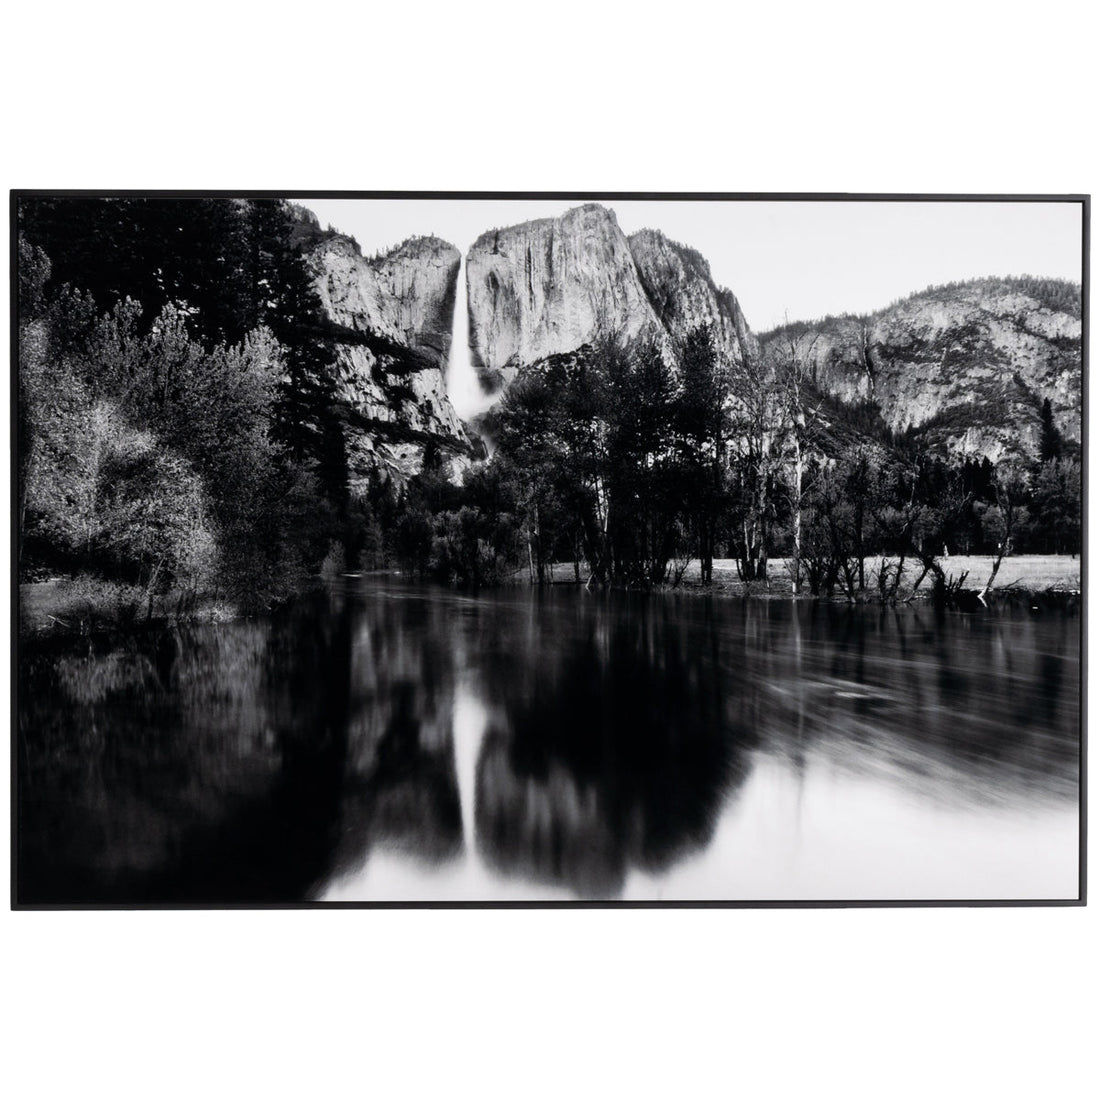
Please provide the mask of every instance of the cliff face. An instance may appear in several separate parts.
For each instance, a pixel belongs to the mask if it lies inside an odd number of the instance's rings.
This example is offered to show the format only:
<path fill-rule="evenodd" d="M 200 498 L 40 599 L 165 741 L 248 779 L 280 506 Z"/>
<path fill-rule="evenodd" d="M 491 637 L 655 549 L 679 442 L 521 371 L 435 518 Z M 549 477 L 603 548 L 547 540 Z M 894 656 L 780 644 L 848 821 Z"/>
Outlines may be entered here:
<path fill-rule="evenodd" d="M 755 349 L 755 342 L 737 300 L 730 291 L 715 285 L 707 262 L 698 252 L 669 240 L 657 231 L 647 229 L 630 236 L 629 241 L 632 256 L 649 303 L 664 330 L 677 339 L 700 325 L 709 325 L 720 347 L 725 350 L 733 364 L 741 364 L 746 353 Z"/>
<path fill-rule="evenodd" d="M 922 292 L 868 317 L 831 318 L 815 324 L 788 326 L 760 338 L 767 351 L 803 357 L 818 388 L 848 404 L 871 403 L 894 432 L 913 430 L 922 442 L 958 455 L 979 453 L 995 462 L 1006 456 L 1034 456 L 1038 449 L 1040 411 L 1044 399 L 1050 399 L 1056 425 L 1065 438 L 1080 442 L 1081 385 L 1082 369 L 1080 295 L 1067 284 L 1055 285 L 1028 279 L 990 279 Z"/>
<path fill-rule="evenodd" d="M 322 243 L 312 254 L 318 272 L 317 289 L 327 313 L 337 323 L 356 332 L 373 331 L 445 363 L 447 357 L 460 255 L 452 245 L 433 237 L 412 238 L 381 257 L 365 260 L 355 243 L 344 236 L 335 236 Z"/>
<path fill-rule="evenodd" d="M 751 337 L 734 295 L 715 286 L 703 257 L 649 229 L 627 239 L 612 212 L 593 203 L 569 211 L 559 218 L 535 221 L 482 234 L 467 255 L 467 279 L 473 361 L 486 385 L 497 388 L 512 380 L 519 368 L 552 355 L 570 352 L 601 335 L 619 334 L 629 339 L 646 334 L 670 342 L 700 323 L 710 323 L 733 363 L 740 362 Z"/>
<path fill-rule="evenodd" d="M 458 249 L 436 238 L 412 238 L 382 257 L 367 260 L 353 241 L 337 234 L 315 244 L 307 254 L 321 301 L 337 339 L 337 388 L 348 414 L 348 440 L 353 490 L 372 469 L 379 468 L 402 479 L 419 471 L 426 445 L 435 444 L 444 454 L 461 455 L 468 453 L 471 441 L 447 398 L 445 377 L 460 257 Z"/>

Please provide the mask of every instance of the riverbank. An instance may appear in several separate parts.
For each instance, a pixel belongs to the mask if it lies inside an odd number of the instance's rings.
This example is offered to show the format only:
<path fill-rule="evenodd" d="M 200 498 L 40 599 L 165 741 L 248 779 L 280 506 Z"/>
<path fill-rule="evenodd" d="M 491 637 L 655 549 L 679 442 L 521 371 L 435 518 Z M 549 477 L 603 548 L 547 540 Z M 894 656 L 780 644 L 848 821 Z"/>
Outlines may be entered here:
<path fill-rule="evenodd" d="M 192 621 L 219 622 L 236 618 L 235 608 L 225 603 L 209 598 L 188 603 L 185 610 L 179 592 L 153 598 L 151 606 L 142 589 L 121 583 L 80 576 L 76 577 L 55 577 L 19 586 L 19 630 L 22 635 L 81 633 L 107 629 L 128 630 L 145 623 L 185 619 Z"/>
<path fill-rule="evenodd" d="M 178 593 L 155 598 L 151 609 L 139 589 L 116 583 L 82 577 L 56 578 L 20 585 L 20 634 L 27 635 L 58 633 L 83 633 L 105 629 L 131 629 L 146 622 L 180 620 L 224 623 L 238 616 L 231 604 L 209 599 L 190 604 L 182 615 Z M 1031 555 L 1005 558 L 998 572 L 992 594 L 1015 595 L 1046 593 L 1071 596 L 1081 592 L 1081 558 L 1062 555 Z M 713 583 L 702 587 L 698 560 L 690 564 L 679 586 L 662 589 L 679 593 L 725 597 L 791 598 L 791 582 L 787 559 L 770 560 L 767 584 L 757 582 L 747 585 L 739 579 L 734 559 L 716 559 L 713 564 Z M 974 555 L 940 559 L 949 582 L 965 574 L 963 588 L 983 589 L 993 569 L 993 557 Z M 576 584 L 573 563 L 556 563 L 553 572 L 554 584 Z M 903 599 L 919 575 L 921 567 L 912 561 L 904 567 L 901 589 Z M 883 559 L 865 558 L 867 596 L 875 597 L 874 577 Z M 529 581 L 525 569 L 513 575 L 512 584 L 527 585 Z M 918 592 L 918 597 L 930 595 L 932 585 L 927 577 Z M 806 585 L 800 597 L 812 598 Z M 589 579 L 582 570 L 582 586 Z"/>
<path fill-rule="evenodd" d="M 1079 556 L 1059 555 L 1024 555 L 1004 558 L 998 571 L 992 591 L 996 593 L 1032 593 L 1049 592 L 1076 594 L 1081 592 L 1081 560 Z M 745 595 L 789 597 L 792 593 L 791 576 L 788 559 L 779 558 L 768 561 L 768 583 L 754 582 L 747 585 L 739 579 L 735 559 L 714 559 L 712 584 L 706 588 L 701 585 L 700 562 L 690 562 L 679 586 L 670 590 L 740 597 Z M 982 590 L 991 576 L 995 559 L 988 555 L 957 555 L 938 559 L 949 582 L 965 576 L 961 587 Z M 903 568 L 900 590 L 908 592 L 921 574 L 920 562 L 909 560 Z M 877 556 L 864 559 L 864 569 L 868 594 L 875 594 L 875 579 L 883 559 Z M 573 563 L 556 563 L 552 571 L 555 584 L 576 584 Z M 917 597 L 930 594 L 932 581 L 926 577 L 917 593 Z M 515 575 L 515 583 L 528 583 L 528 575 L 525 569 Z M 809 589 L 804 580 L 802 596 L 810 598 Z M 582 584 L 587 582 L 587 574 L 582 570 Z"/>

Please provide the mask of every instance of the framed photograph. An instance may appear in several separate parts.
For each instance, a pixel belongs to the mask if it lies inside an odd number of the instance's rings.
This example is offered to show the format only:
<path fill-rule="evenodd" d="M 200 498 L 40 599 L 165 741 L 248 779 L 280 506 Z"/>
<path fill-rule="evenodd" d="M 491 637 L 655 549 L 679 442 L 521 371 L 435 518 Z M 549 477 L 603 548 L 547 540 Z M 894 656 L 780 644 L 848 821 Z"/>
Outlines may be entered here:
<path fill-rule="evenodd" d="M 11 203 L 16 695 L 13 741 L 13 907 L 1070 905 L 1084 902 L 1083 505 L 1088 196 L 69 192 L 15 191 Z"/>

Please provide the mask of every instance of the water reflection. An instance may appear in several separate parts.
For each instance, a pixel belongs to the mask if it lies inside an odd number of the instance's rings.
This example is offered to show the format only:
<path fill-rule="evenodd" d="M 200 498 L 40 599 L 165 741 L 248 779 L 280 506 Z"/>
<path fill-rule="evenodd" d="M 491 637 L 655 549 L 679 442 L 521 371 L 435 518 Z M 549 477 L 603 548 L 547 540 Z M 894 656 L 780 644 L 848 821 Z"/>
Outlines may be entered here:
<path fill-rule="evenodd" d="M 1055 611 L 936 616 L 930 609 L 853 609 L 824 605 L 514 590 L 480 597 L 372 581 L 353 583 L 268 620 L 25 649 L 20 666 L 18 890 L 22 902 L 286 901 L 306 898 L 369 899 L 1051 897 L 1076 895 L 1079 648 L 1077 619 Z"/>
<path fill-rule="evenodd" d="M 476 813 L 480 846 L 489 863 L 503 872 L 565 885 L 581 896 L 616 897 L 631 865 L 656 873 L 710 840 L 720 804 L 743 778 L 751 734 L 740 725 L 734 701 L 740 689 L 732 676 L 702 648 L 707 640 L 677 621 L 668 603 L 639 602 L 629 613 L 575 616 L 579 604 L 558 615 L 554 606 L 542 610 L 539 620 L 549 627 L 522 638 L 509 619 L 493 622 L 493 633 L 504 643 L 487 650 L 481 681 L 494 709 L 478 769 Z"/>

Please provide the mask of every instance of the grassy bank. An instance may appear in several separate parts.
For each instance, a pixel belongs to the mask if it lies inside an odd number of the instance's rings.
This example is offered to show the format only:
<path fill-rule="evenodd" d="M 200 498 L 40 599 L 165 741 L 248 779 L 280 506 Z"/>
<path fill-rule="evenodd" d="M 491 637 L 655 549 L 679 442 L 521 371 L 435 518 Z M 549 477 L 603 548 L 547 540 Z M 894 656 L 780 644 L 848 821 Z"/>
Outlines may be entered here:
<path fill-rule="evenodd" d="M 101 629 L 131 629 L 148 622 L 186 618 L 192 621 L 219 622 L 236 616 L 233 606 L 209 598 L 187 604 L 184 612 L 178 593 L 155 597 L 151 605 L 141 589 L 117 583 L 86 577 L 52 579 L 20 585 L 20 633 L 27 635 L 61 632 L 84 633 Z M 1079 593 L 1081 589 L 1081 558 L 1062 555 L 1030 555 L 1006 558 L 1002 563 L 992 591 L 1007 593 Z M 701 587 L 699 562 L 691 562 L 677 591 L 733 597 L 744 595 L 786 597 L 792 593 L 787 559 L 775 559 L 769 563 L 769 582 L 746 585 L 739 580 L 733 559 L 715 559 L 711 587 Z M 993 557 L 975 555 L 940 559 L 949 581 L 965 574 L 964 588 L 983 589 L 992 571 Z M 573 563 L 557 563 L 554 568 L 554 583 L 575 584 Z M 874 578 L 882 558 L 865 559 L 868 596 L 875 596 Z M 910 562 L 903 571 L 902 599 L 919 574 L 919 565 Z M 526 569 L 513 575 L 513 584 L 528 584 Z M 928 578 L 917 595 L 929 595 L 932 586 Z M 582 567 L 582 585 L 589 578 Z M 808 588 L 804 588 L 803 597 L 810 598 Z"/>
<path fill-rule="evenodd" d="M 57 577 L 38 582 L 21 584 L 19 594 L 20 634 L 31 635 L 60 632 L 85 633 L 102 629 L 130 629 L 150 621 L 162 621 L 182 618 L 205 621 L 222 621 L 234 617 L 234 609 L 224 603 L 211 599 L 184 602 L 178 592 L 154 597 L 151 603 L 142 588 L 80 575 L 80 577 Z"/>
<path fill-rule="evenodd" d="M 1002 560 L 992 591 L 1046 592 L 1078 593 L 1081 588 L 1081 558 L 1065 555 L 1023 555 Z M 746 594 L 746 585 L 739 579 L 735 561 L 731 559 L 716 559 L 713 564 L 713 585 L 707 589 L 701 589 L 699 561 L 690 563 L 680 586 L 681 590 L 740 596 Z M 960 555 L 939 559 L 949 582 L 965 574 L 964 588 L 983 589 L 992 572 L 994 557 L 982 555 L 965 556 Z M 769 562 L 767 585 L 755 583 L 747 587 L 750 595 L 788 595 L 792 592 L 788 559 L 774 559 Z M 868 592 L 873 595 L 875 577 L 882 561 L 882 557 L 867 557 L 864 564 Z M 554 583 L 575 583 L 573 563 L 559 563 L 554 566 Z M 920 564 L 910 560 L 903 570 L 902 589 L 908 590 L 921 574 Z M 525 570 L 515 574 L 517 583 L 527 583 L 529 574 Z M 926 577 L 919 592 L 927 594 L 931 588 L 931 579 Z M 587 580 L 587 572 L 582 568 L 582 584 Z M 804 595 L 809 595 L 808 587 L 804 585 Z"/>

